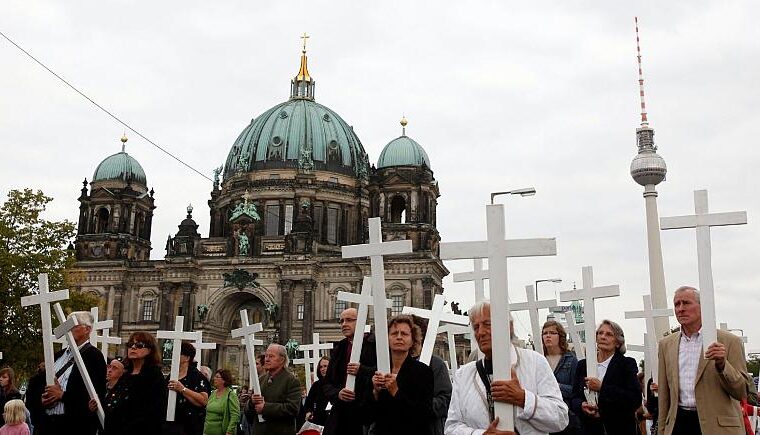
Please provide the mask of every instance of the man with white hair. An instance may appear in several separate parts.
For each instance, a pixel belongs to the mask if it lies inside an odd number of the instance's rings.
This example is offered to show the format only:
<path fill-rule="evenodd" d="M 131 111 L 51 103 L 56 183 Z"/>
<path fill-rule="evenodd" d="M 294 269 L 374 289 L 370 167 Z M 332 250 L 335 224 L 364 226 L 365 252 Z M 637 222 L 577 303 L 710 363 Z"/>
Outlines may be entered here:
<path fill-rule="evenodd" d="M 504 435 L 518 433 L 522 435 L 536 435 L 562 431 L 568 425 L 568 409 L 562 398 L 558 384 L 546 359 L 535 351 L 519 348 L 511 344 L 510 349 L 513 363 L 512 377 L 509 381 L 501 380 L 493 381 L 493 369 L 491 339 L 491 323 L 490 302 L 485 300 L 478 303 L 469 310 L 470 321 L 476 340 L 484 358 L 475 362 L 471 362 L 458 369 L 453 380 L 453 390 L 447 420 L 445 426 L 445 434 L 452 435 L 489 434 Z M 516 432 L 498 430 L 493 405 L 495 401 L 507 403 L 514 405 Z M 513 324 L 510 319 L 510 332 L 514 340 Z"/>
<path fill-rule="evenodd" d="M 39 425 L 35 427 L 35 432 L 42 435 L 53 434 L 66 435 L 71 434 L 94 435 L 100 427 L 96 412 L 91 411 L 88 406 L 90 399 L 82 378 L 74 360 L 73 352 L 68 348 L 56 353 L 54 367 L 56 380 L 54 385 L 48 385 L 40 398 L 27 400 L 40 400 L 41 404 L 45 409 Z M 72 312 L 69 317 L 76 317 L 78 324 L 71 331 L 82 358 L 86 369 L 99 397 L 104 397 L 106 386 L 106 365 L 102 353 L 88 342 L 92 331 L 93 317 L 89 312 Z"/>
<path fill-rule="evenodd" d="M 261 388 L 261 395 L 252 395 L 245 411 L 246 416 L 254 425 L 254 434 L 261 435 L 292 434 L 296 432 L 296 418 L 301 404 L 301 389 L 300 382 L 287 369 L 289 362 L 286 348 L 282 345 L 273 343 L 266 349 L 264 368 L 267 372 L 259 377 Z M 263 416 L 263 422 L 259 420 L 258 416 Z"/>

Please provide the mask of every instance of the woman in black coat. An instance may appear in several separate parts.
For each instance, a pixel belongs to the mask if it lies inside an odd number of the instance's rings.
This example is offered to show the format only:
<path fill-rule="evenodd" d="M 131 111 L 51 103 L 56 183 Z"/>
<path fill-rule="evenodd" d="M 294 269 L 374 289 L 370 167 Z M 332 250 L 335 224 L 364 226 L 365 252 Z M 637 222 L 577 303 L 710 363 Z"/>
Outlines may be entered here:
<path fill-rule="evenodd" d="M 431 423 L 434 416 L 432 408 L 433 392 L 433 373 L 430 367 L 414 358 L 419 349 L 421 341 L 421 333 L 419 327 L 415 325 L 411 316 L 399 315 L 389 321 L 389 342 L 391 357 L 391 373 L 376 372 L 372 378 L 373 390 L 367 395 L 366 402 L 369 418 L 375 423 L 375 434 L 382 435 L 417 434 L 427 435 L 432 433 Z"/>
<path fill-rule="evenodd" d="M 597 353 L 596 358 L 601 379 L 586 377 L 588 359 L 579 361 L 576 373 L 571 404 L 572 410 L 581 418 L 585 435 L 638 435 L 638 424 L 635 414 L 641 403 L 641 391 L 637 376 L 638 369 L 635 359 L 625 356 L 625 341 L 622 328 L 614 322 L 604 319 L 596 331 Z M 597 406 L 588 404 L 585 389 L 598 393 Z"/>

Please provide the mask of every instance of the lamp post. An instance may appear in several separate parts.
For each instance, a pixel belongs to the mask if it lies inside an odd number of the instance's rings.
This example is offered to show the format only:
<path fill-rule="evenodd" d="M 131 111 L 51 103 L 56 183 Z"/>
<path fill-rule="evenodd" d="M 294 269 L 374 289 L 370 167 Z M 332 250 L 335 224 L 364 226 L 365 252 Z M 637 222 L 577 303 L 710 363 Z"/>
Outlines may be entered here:
<path fill-rule="evenodd" d="M 494 197 L 502 195 L 513 195 L 528 196 L 532 196 L 536 194 L 536 189 L 532 187 L 527 187 L 529 188 L 525 188 L 507 191 L 497 192 L 493 192 L 490 194 L 491 198 L 491 204 L 494 204 Z"/>
<path fill-rule="evenodd" d="M 536 279 L 534 289 L 535 287 L 535 294 L 536 300 L 539 300 L 538 291 L 538 283 L 542 282 L 546 282 L 561 283 L 563 279 L 559 278 L 551 278 L 549 279 L 543 279 L 537 280 Z"/>

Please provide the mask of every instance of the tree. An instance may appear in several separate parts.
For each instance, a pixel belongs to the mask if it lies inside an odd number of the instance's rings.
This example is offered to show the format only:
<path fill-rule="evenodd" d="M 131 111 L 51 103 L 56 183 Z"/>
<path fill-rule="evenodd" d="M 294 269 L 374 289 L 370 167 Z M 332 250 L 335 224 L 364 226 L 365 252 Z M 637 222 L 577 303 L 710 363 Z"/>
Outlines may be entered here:
<path fill-rule="evenodd" d="M 21 297 L 38 292 L 38 274 L 48 273 L 50 290 L 69 288 L 76 284 L 78 275 L 71 270 L 75 260 L 72 253 L 65 247 L 75 235 L 74 223 L 66 220 L 60 222 L 43 219 L 42 214 L 52 199 L 38 190 L 25 189 L 9 191 L 7 200 L 0 208 L 0 295 L 0 349 L 3 353 L 2 365 L 12 366 L 21 380 L 33 373 L 37 366 L 43 359 L 40 313 L 38 306 L 21 308 L 20 301 Z M 70 299 L 62 304 L 68 312 L 75 310 L 87 310 L 98 302 L 93 297 L 70 290 Z"/>

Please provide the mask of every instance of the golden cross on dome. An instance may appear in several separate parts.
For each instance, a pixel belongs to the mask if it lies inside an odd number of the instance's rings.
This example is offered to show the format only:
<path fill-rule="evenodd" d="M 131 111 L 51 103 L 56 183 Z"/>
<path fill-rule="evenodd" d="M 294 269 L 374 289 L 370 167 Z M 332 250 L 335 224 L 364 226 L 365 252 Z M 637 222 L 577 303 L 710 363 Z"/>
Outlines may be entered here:
<path fill-rule="evenodd" d="M 302 36 L 299 38 L 303 39 L 303 51 L 305 54 L 306 50 L 306 39 L 310 38 L 310 37 L 305 31 Z"/>

